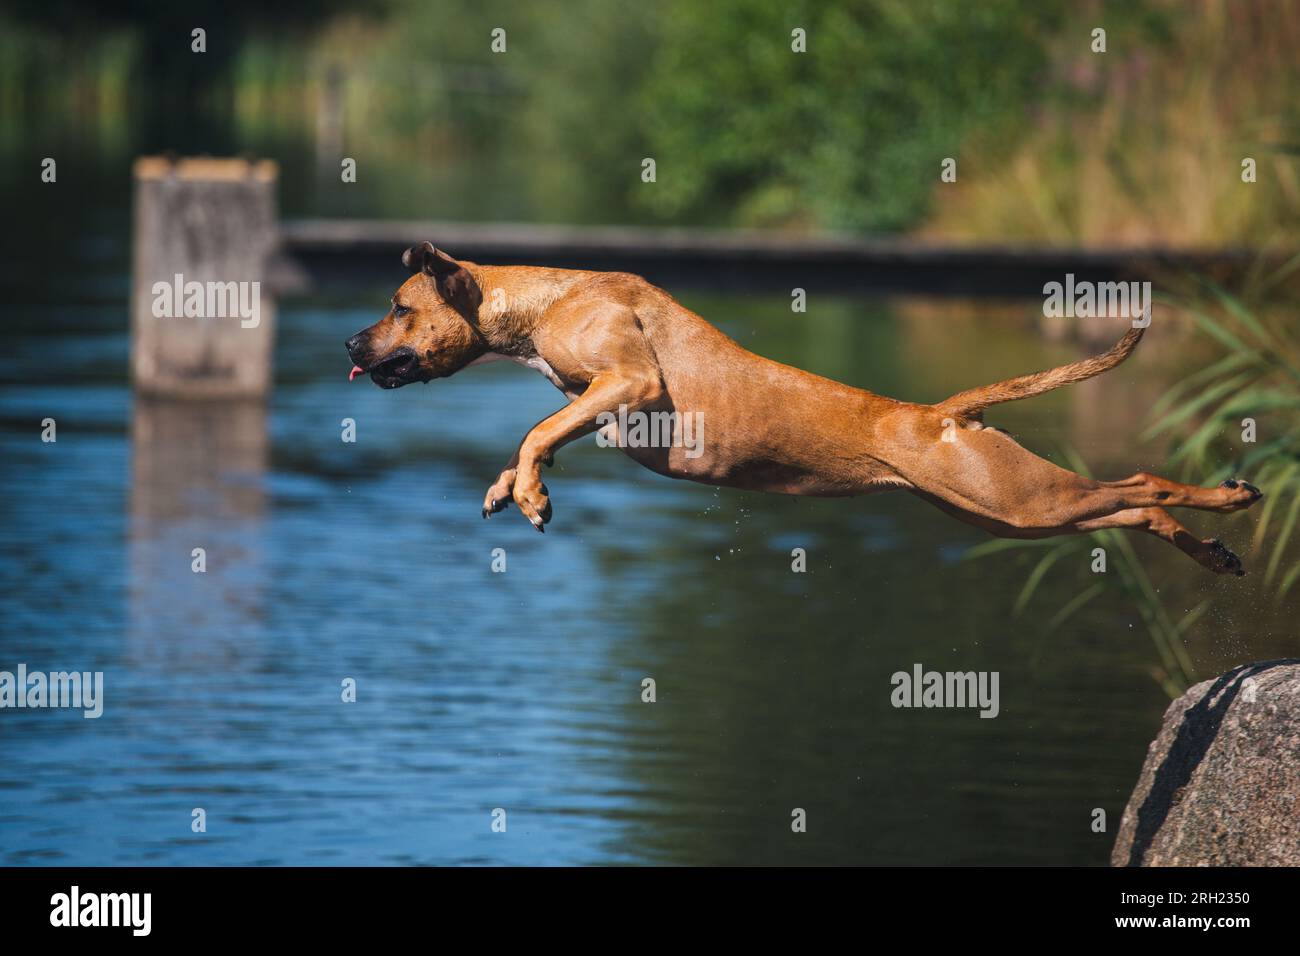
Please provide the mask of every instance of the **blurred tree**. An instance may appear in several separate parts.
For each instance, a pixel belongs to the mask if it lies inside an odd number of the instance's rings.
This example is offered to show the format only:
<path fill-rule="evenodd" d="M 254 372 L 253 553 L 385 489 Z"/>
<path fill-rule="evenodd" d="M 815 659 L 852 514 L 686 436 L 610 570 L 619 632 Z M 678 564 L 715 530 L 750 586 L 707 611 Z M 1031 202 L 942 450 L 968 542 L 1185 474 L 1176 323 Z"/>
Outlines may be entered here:
<path fill-rule="evenodd" d="M 1294 234 L 1297 173 L 1294 45 L 1300 29 L 1297 4 L 1205 0 L 1191 13 L 1177 0 L 834 0 L 658 0 L 289 0 L 272 7 L 255 0 L 126 0 L 107 7 L 90 0 L 11 0 L 0 11 L 0 113 L 15 123 L 97 127 L 100 156 L 163 149 L 203 152 L 260 151 L 294 165 L 309 162 L 328 103 L 341 144 L 376 172 L 336 210 L 348 214 L 435 215 L 575 221 L 646 222 L 876 231 L 924 230 L 951 240 L 1054 242 L 1172 241 L 1251 244 Z M 1236 170 L 1246 154 L 1259 160 L 1260 184 L 1244 194 Z M 208 29 L 208 53 L 190 53 L 190 30 Z M 957 183 L 940 184 L 942 163 L 956 159 Z M 657 182 L 640 182 L 645 157 L 657 161 Z M 1092 31 L 1103 24 L 1108 51 L 1092 51 Z M 796 27 L 806 36 L 806 53 L 791 49 Z M 506 31 L 503 53 L 491 47 L 497 29 Z M 34 137 L 12 136 L 18 149 Z"/>
<path fill-rule="evenodd" d="M 303 43 L 337 11 L 379 14 L 391 6 L 389 0 L 278 0 L 273 5 L 257 0 L 128 0 L 7 0 L 4 13 L 17 27 L 27 27 L 49 52 L 59 57 L 75 57 L 112 34 L 129 35 L 135 42 L 129 75 L 121 81 L 143 91 L 151 100 L 144 119 L 156 128 L 144 136 L 152 148 L 211 149 L 212 141 L 233 138 L 213 133 L 211 118 L 198 119 L 194 113 L 208 106 L 225 104 L 219 90 L 229 82 L 231 69 L 247 38 L 258 33 L 292 34 L 297 43 Z M 206 30 L 205 53 L 193 53 L 191 34 L 196 27 Z M 36 89 L 48 64 L 36 64 L 28 88 Z"/>
<path fill-rule="evenodd" d="M 644 199 L 664 216 L 717 217 L 727 211 L 748 224 L 788 223 L 888 230 L 903 228 L 920 218 L 944 157 L 959 157 L 964 133 L 975 126 L 1022 121 L 1046 69 L 1046 48 L 1039 38 L 1059 26 L 1066 5 L 1060 0 L 986 0 L 976 5 L 935 0 L 848 0 L 834 4 L 757 4 L 743 0 L 716 0 L 707 6 L 676 0 L 664 14 L 665 36 L 637 104 L 647 115 L 652 151 L 659 163 L 659 186 Z M 805 30 L 807 53 L 792 52 L 792 29 Z"/>

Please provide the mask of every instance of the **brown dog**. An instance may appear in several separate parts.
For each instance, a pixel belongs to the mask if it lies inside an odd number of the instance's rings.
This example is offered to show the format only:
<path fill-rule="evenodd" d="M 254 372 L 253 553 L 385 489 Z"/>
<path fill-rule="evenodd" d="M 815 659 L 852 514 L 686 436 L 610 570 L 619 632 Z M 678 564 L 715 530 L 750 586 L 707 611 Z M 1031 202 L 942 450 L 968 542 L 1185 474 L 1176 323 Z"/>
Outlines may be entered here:
<path fill-rule="evenodd" d="M 1105 355 L 959 393 L 935 405 L 914 404 L 876 395 L 752 354 L 658 288 L 635 275 L 458 262 L 425 242 L 402 255 L 413 275 L 397 290 L 389 314 L 345 343 L 356 374 L 365 372 L 384 389 L 447 376 L 478 362 L 507 358 L 541 371 L 571 402 L 532 428 L 485 497 L 484 518 L 513 502 L 540 532 L 552 510 L 539 470 L 561 447 L 596 430 L 617 443 L 620 412 L 672 412 L 701 416 L 710 437 L 698 447 L 624 447 L 630 457 L 659 474 L 710 484 L 797 495 L 850 496 L 892 489 L 905 489 L 964 521 L 1004 537 L 1034 538 L 1111 528 L 1139 529 L 1171 543 L 1213 572 L 1243 574 L 1239 558 L 1216 540 L 1199 540 L 1163 509 L 1178 506 L 1230 513 L 1259 501 L 1262 492 L 1248 483 L 1232 479 L 1213 489 L 1190 486 L 1141 472 L 1117 482 L 1096 481 L 1058 467 L 1024 449 L 1005 433 L 982 425 L 983 409 L 1096 376 L 1125 360 L 1144 333 L 1134 327 Z"/>

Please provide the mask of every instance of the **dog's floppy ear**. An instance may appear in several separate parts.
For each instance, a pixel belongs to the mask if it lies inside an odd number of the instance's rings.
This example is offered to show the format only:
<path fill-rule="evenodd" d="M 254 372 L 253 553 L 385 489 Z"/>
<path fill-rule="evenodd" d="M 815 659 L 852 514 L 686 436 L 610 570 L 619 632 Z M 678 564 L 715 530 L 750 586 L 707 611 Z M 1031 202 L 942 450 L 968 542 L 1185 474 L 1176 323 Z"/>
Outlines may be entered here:
<path fill-rule="evenodd" d="M 421 272 L 434 279 L 436 288 L 444 300 L 470 321 L 476 320 L 478 308 L 482 301 L 482 293 L 474 279 L 463 265 L 445 253 L 435 248 L 428 240 L 410 248 L 403 254 L 402 263 L 413 273 Z"/>
<path fill-rule="evenodd" d="M 412 247 L 404 252 L 402 258 L 403 265 L 413 273 L 421 272 L 432 277 L 448 274 L 462 268 L 460 264 L 445 253 L 435 248 L 432 243 L 426 240 L 418 245 Z"/>

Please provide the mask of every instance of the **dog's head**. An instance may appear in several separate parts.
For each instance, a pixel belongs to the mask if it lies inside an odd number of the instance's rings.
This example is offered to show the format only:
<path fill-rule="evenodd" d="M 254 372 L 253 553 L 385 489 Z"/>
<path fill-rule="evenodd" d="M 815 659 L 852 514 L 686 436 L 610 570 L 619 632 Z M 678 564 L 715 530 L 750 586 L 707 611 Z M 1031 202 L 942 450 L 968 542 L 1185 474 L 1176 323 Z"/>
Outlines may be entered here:
<path fill-rule="evenodd" d="M 392 298 L 392 307 L 383 319 L 346 340 L 345 347 L 354 365 L 351 377 L 366 372 L 379 387 L 394 388 L 417 381 L 424 382 L 453 374 L 490 350 L 478 326 L 478 312 L 483 293 L 466 267 L 426 241 L 405 251 L 401 262 L 413 273 Z"/>

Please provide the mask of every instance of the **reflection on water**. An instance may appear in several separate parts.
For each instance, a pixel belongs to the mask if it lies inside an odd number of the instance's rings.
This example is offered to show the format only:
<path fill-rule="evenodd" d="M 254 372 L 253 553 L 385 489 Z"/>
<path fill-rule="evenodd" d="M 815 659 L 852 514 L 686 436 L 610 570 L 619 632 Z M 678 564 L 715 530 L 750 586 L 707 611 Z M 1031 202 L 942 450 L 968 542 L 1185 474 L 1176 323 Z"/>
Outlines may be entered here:
<path fill-rule="evenodd" d="M 960 555 L 983 536 L 902 494 L 826 502 L 719 490 L 661 479 L 589 439 L 563 451 L 548 476 L 556 520 L 540 537 L 512 510 L 485 523 L 477 514 L 483 493 L 524 431 L 563 401 L 541 378 L 506 362 L 390 393 L 347 378 L 341 339 L 372 320 L 375 309 L 285 307 L 270 408 L 136 403 L 127 391 L 125 314 L 115 306 L 69 313 L 59 330 L 60 379 L 44 377 L 56 330 L 20 316 L 15 365 L 21 377 L 0 389 L 3 493 L 0 666 L 105 671 L 104 717 L 52 711 L 0 713 L 0 861 L 7 863 L 1105 863 L 1113 837 L 1089 830 L 1095 806 L 1117 819 L 1166 701 L 1148 673 L 1154 656 L 1134 608 L 1094 605 L 1054 634 L 1010 610 L 1029 567 L 1024 556 L 964 563 Z M 899 397 L 926 399 L 1072 357 L 1013 323 L 930 319 L 869 302 L 823 302 L 796 318 L 781 300 L 726 298 L 690 302 L 752 349 Z M 1101 393 L 1073 389 L 998 411 L 995 420 L 1042 454 L 1068 439 L 1101 471 L 1132 472 L 1158 453 L 1135 438 L 1160 369 L 1112 375 Z M 1259 598 L 1257 580 L 1213 579 L 1158 542 L 1136 542 L 1171 607 L 1190 606 L 1214 591 L 1225 609 L 1189 637 L 1203 677 L 1243 660 L 1284 654 L 1289 636 Z M 889 675 L 918 662 L 931 669 L 999 670 L 1002 714 L 992 721 L 966 711 L 892 710 Z M 1075 576 L 1049 574 L 1041 606 L 1058 607 L 1074 595 Z M 1211 516 L 1199 522 L 1244 542 L 1250 524 Z M 43 446 L 37 423 L 48 414 L 59 421 L 59 442 Z M 808 573 L 790 572 L 791 548 L 808 549 Z M 808 811 L 808 833 L 790 832 L 794 807 Z M 193 808 L 207 810 L 208 833 L 190 832 Z M 507 833 L 490 832 L 494 807 L 508 810 Z M 641 680 L 657 680 L 657 702 L 641 703 Z M 492 549 L 506 549 L 507 573 L 491 572 Z M 341 441 L 342 419 L 356 419 L 357 443 Z M 193 549 L 206 549 L 206 573 L 193 573 Z M 356 680 L 356 703 L 340 700 L 344 679 Z"/>
<path fill-rule="evenodd" d="M 266 409 L 260 402 L 194 402 L 135 398 L 132 412 L 129 545 L 130 558 L 128 652 L 134 661 L 170 670 L 205 669 L 212 663 L 245 657 L 261 643 L 265 563 L 262 555 L 267 448 Z"/>

